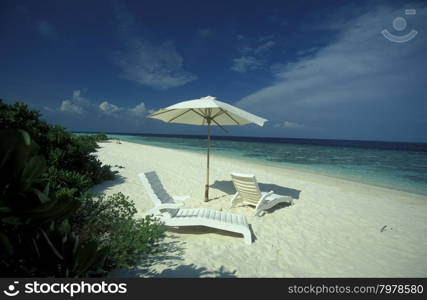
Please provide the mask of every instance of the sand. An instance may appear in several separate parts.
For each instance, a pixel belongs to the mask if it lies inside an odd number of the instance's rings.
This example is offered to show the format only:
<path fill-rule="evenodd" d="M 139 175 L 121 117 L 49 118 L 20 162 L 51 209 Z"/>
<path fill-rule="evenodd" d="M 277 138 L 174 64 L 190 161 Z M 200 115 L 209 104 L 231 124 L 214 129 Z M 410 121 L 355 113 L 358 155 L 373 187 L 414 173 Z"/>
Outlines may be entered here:
<path fill-rule="evenodd" d="M 206 155 L 182 150 L 169 149 L 126 142 L 119 143 L 101 143 L 97 154 L 102 163 L 111 165 L 119 173 L 116 179 L 97 186 L 93 190 L 109 194 L 122 192 L 135 202 L 140 216 L 153 206 L 137 176 L 139 172 L 156 171 L 165 187 L 171 195 L 191 197 L 183 203 L 185 208 L 205 207 L 245 215 L 255 238 L 251 245 L 246 244 L 240 235 L 203 227 L 172 229 L 168 231 L 165 243 L 169 249 L 167 253 L 149 258 L 150 265 L 139 264 L 133 268 L 111 271 L 110 277 L 284 277 L 427 277 L 427 197 L 339 179 L 299 170 L 275 167 L 217 155 L 213 152 L 211 156 L 211 179 L 210 202 L 203 202 L 206 168 Z M 250 206 L 230 208 L 230 200 L 234 191 L 230 176 L 231 172 L 255 174 L 263 192 L 273 190 L 279 194 L 290 195 L 296 199 L 293 206 L 280 204 L 261 217 L 253 217 L 254 209 Z"/>

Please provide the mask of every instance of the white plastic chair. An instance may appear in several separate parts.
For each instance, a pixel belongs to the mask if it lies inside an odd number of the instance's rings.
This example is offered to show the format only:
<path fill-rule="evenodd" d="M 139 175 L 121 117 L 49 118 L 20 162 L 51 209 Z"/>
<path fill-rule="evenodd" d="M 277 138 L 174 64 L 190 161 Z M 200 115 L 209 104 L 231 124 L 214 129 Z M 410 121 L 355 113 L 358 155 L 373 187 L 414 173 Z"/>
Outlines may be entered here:
<path fill-rule="evenodd" d="M 292 205 L 294 203 L 294 199 L 292 197 L 275 194 L 274 195 L 274 191 L 266 192 L 261 192 L 260 190 L 255 176 L 247 174 L 231 173 L 231 177 L 235 188 L 237 192 L 231 199 L 231 207 L 234 207 L 238 205 L 248 205 L 255 206 L 255 216 L 260 216 L 261 212 L 267 210 L 280 203 L 288 203 Z"/>
<path fill-rule="evenodd" d="M 204 226 L 243 234 L 244 240 L 247 244 L 252 244 L 252 234 L 248 225 L 245 217 L 241 215 L 204 208 L 180 208 L 183 203 L 175 203 L 174 200 L 182 200 L 182 197 L 179 198 L 170 196 L 164 188 L 155 172 L 151 172 L 141 173 L 138 175 L 142 182 L 150 198 L 155 206 L 154 208 L 145 213 L 145 215 L 153 215 L 157 217 L 167 226 L 175 227 L 186 226 Z"/>

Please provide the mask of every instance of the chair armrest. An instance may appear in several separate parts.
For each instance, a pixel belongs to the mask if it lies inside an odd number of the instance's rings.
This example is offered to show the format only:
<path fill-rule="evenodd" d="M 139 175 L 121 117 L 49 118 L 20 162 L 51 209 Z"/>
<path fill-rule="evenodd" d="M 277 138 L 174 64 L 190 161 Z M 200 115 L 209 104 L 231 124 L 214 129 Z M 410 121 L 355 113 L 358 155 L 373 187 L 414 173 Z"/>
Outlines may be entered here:
<path fill-rule="evenodd" d="M 231 200 L 230 201 L 230 205 L 231 203 L 230 208 L 236 207 L 234 206 L 236 205 L 238 201 L 237 202 L 239 195 L 239 194 L 237 191 L 233 196 Z"/>
<path fill-rule="evenodd" d="M 162 210 L 173 209 L 179 209 L 179 207 L 183 206 L 183 203 L 164 203 L 166 204 L 161 204 L 150 209 L 146 212 L 141 215 L 144 217 L 148 215 L 157 215 L 162 213 Z"/>
<path fill-rule="evenodd" d="M 269 191 L 269 192 L 264 194 L 260 199 L 259 203 L 260 203 L 266 199 L 266 198 L 274 193 L 274 191 Z"/>
<path fill-rule="evenodd" d="M 257 205 L 256 206 L 255 211 L 255 215 L 259 215 L 263 209 L 263 207 L 267 202 L 266 198 L 274 193 L 274 191 L 270 191 L 262 196 L 259 201 Z"/>

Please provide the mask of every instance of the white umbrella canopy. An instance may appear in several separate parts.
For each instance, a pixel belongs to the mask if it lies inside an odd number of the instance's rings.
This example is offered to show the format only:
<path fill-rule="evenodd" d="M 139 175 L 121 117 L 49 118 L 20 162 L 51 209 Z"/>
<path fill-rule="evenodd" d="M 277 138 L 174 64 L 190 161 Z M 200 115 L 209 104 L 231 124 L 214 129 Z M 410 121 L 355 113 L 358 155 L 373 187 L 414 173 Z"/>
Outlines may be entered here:
<path fill-rule="evenodd" d="M 267 120 L 226 103 L 218 100 L 214 97 L 210 96 L 206 96 L 198 99 L 190 100 L 181 102 L 160 110 L 149 115 L 148 117 L 161 120 L 168 123 L 173 123 L 208 126 L 208 138 L 207 161 L 207 176 L 205 190 L 205 201 L 208 201 L 209 175 L 210 134 L 211 125 L 220 127 L 225 130 L 222 126 L 256 124 L 262 127 Z"/>
<path fill-rule="evenodd" d="M 147 117 L 158 119 L 170 123 L 175 123 L 197 125 L 206 125 L 210 119 L 212 125 L 224 126 L 231 125 L 243 125 L 253 123 L 262 126 L 267 120 L 257 116 L 238 108 L 218 100 L 214 97 L 208 96 L 197 99 L 181 102 L 155 112 Z"/>

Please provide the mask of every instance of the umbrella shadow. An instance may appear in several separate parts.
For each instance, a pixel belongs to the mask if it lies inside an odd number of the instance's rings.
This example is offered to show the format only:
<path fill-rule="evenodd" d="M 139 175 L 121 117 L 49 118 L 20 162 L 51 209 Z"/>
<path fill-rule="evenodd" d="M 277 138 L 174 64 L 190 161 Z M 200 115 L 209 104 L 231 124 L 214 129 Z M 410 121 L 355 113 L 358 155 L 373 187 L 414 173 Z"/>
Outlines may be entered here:
<path fill-rule="evenodd" d="M 258 182 L 259 187 L 261 191 L 265 192 L 274 191 L 275 194 L 283 195 L 285 196 L 289 196 L 295 199 L 299 199 L 301 191 L 299 190 L 294 189 L 281 186 L 274 184 L 267 184 Z M 230 181 L 225 180 L 221 181 L 215 180 L 214 184 L 210 185 L 211 188 L 219 190 L 229 195 L 232 195 L 236 193 L 233 183 L 230 179 Z"/>

